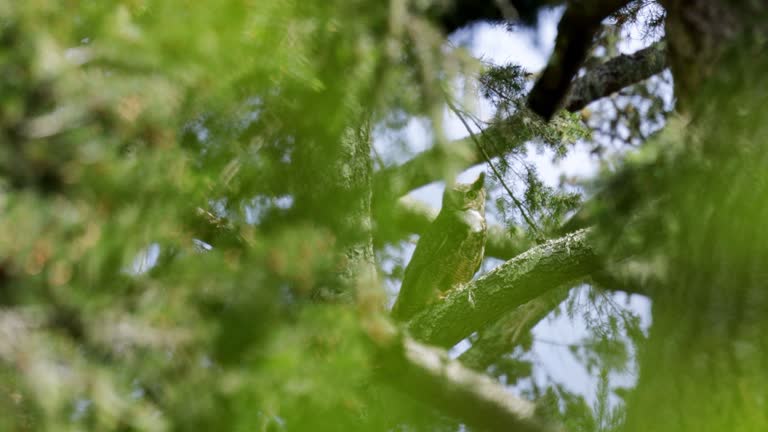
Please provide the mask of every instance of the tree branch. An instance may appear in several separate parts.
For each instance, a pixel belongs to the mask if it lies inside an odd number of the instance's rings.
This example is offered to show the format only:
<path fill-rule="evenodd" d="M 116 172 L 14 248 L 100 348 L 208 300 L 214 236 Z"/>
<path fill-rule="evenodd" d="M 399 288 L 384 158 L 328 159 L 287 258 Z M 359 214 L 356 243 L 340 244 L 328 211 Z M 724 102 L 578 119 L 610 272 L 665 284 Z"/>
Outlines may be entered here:
<path fill-rule="evenodd" d="M 565 109 L 571 112 L 577 111 L 594 101 L 616 92 L 623 88 L 641 81 L 661 72 L 667 68 L 665 42 L 660 41 L 632 54 L 618 56 L 611 59 L 589 71 L 581 78 L 576 80 L 565 102 Z"/>
<path fill-rule="evenodd" d="M 437 346 L 450 347 L 479 329 L 497 320 L 507 312 L 541 295 L 585 277 L 599 268 L 599 261 L 594 252 L 588 237 L 590 230 L 580 230 L 561 238 L 535 247 L 501 265 L 484 276 L 462 288 L 452 291 L 445 299 L 419 314 L 407 325 L 411 335 L 417 339 Z"/>
<path fill-rule="evenodd" d="M 511 352 L 526 339 L 531 329 L 535 326 L 553 310 L 566 300 L 571 288 L 570 284 L 534 299 L 505 314 L 501 319 L 483 329 L 470 348 L 461 355 L 458 359 L 466 366 L 479 371 L 484 371 L 502 356 Z M 591 283 L 609 291 L 621 291 L 631 294 L 638 294 L 648 296 L 645 280 L 627 272 L 609 272 L 604 269 L 593 272 L 590 276 Z"/>
<path fill-rule="evenodd" d="M 458 358 L 463 365 L 479 371 L 484 371 L 503 355 L 512 351 L 516 346 L 520 345 L 531 329 L 567 298 L 570 291 L 570 284 L 536 298 L 522 305 L 507 313 L 500 319 L 483 330 L 473 345 Z"/>
<path fill-rule="evenodd" d="M 479 429 L 494 431 L 539 432 L 553 432 L 559 429 L 544 422 L 535 415 L 535 404 L 516 397 L 501 385 L 489 377 L 466 368 L 457 361 L 450 359 L 446 351 L 421 344 L 406 337 L 382 350 L 380 375 L 383 380 L 398 387 L 402 391 L 440 409 L 450 415 Z"/>
<path fill-rule="evenodd" d="M 592 0 L 590 1 L 574 1 L 570 3 L 559 22 L 554 50 L 545 68 L 528 96 L 528 106 L 535 112 L 546 120 L 550 119 L 557 110 L 565 97 L 572 83 L 573 78 L 581 67 L 592 44 L 595 36 L 601 28 L 602 20 L 614 13 L 627 4 L 630 0 Z"/>
<path fill-rule="evenodd" d="M 380 170 L 374 176 L 374 186 L 377 196 L 376 200 L 401 196 L 409 191 L 430 183 L 444 176 L 447 167 L 466 168 L 483 162 L 483 156 L 468 137 L 457 140 L 445 145 L 434 146 L 401 165 Z M 632 85 L 666 69 L 665 46 L 664 42 L 658 42 L 631 55 L 620 55 L 589 71 L 583 76 L 575 80 L 565 105 L 566 110 L 573 112 L 580 110 L 588 104 L 630 85 Z M 527 110 L 522 110 L 504 120 L 491 125 L 480 134 L 480 139 L 494 139 L 502 145 L 488 146 L 489 157 L 498 157 L 520 147 L 537 136 L 537 130 L 545 126 L 538 116 Z"/>

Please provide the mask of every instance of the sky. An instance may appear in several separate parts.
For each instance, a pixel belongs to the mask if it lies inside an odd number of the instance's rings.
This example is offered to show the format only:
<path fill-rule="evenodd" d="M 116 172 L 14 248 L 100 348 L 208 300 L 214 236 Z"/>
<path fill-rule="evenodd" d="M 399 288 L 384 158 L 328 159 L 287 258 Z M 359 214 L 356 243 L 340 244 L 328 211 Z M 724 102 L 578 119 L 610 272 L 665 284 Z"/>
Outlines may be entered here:
<path fill-rule="evenodd" d="M 583 394 L 589 403 L 595 403 L 597 383 L 571 353 L 567 345 L 577 344 L 588 335 L 587 325 L 579 314 L 571 320 L 565 313 L 556 317 L 551 314 L 534 328 L 534 346 L 528 358 L 535 361 L 534 379 L 543 384 L 548 378 L 561 383 L 569 390 Z M 553 48 L 557 24 L 563 9 L 544 11 L 540 17 L 540 25 L 537 30 L 521 29 L 514 32 L 507 31 L 504 27 L 481 24 L 455 34 L 448 40 L 456 44 L 469 42 L 468 47 L 474 56 L 495 64 L 514 62 L 535 73 L 544 67 Z M 535 164 L 542 179 L 548 186 L 557 187 L 562 176 L 573 178 L 588 178 L 596 173 L 598 166 L 586 145 L 577 145 L 566 158 L 553 163 L 553 154 L 548 151 L 541 152 L 531 149 L 528 157 Z M 405 129 L 401 138 L 411 152 L 424 151 L 432 142 L 426 123 L 420 120 L 412 120 Z M 642 296 L 618 293 L 611 295 L 616 304 L 640 314 L 642 327 L 647 329 L 651 321 L 650 301 Z M 443 188 L 442 182 L 437 182 L 411 192 L 408 196 L 426 203 L 435 208 L 440 208 Z M 447 139 L 458 139 L 469 135 L 463 125 L 452 113 L 446 112 L 444 126 Z M 628 41 L 619 47 L 621 52 L 633 52 L 645 46 L 639 35 L 630 34 Z M 610 378 L 611 385 L 630 386 L 635 380 L 634 371 L 619 375 L 613 374 Z M 494 109 L 485 101 L 478 100 L 474 114 L 482 120 L 491 118 Z M 468 182 L 476 178 L 479 172 L 486 170 L 485 165 L 478 165 L 465 171 L 458 176 L 459 182 Z M 392 149 L 389 137 L 377 136 L 374 141 L 374 147 L 387 158 L 387 148 Z M 463 341 L 450 351 L 456 357 L 469 347 L 469 342 Z M 405 250 L 404 263 L 409 259 L 416 244 L 412 244 Z M 519 391 L 530 387 L 531 383 L 522 382 L 512 391 Z M 586 288 L 575 288 L 571 295 L 580 295 L 586 292 Z M 389 284 L 390 295 L 394 297 L 398 288 Z M 489 215 L 489 221 L 494 222 L 493 216 Z M 502 261 L 493 260 L 497 266 Z M 612 398 L 614 404 L 618 399 Z"/>

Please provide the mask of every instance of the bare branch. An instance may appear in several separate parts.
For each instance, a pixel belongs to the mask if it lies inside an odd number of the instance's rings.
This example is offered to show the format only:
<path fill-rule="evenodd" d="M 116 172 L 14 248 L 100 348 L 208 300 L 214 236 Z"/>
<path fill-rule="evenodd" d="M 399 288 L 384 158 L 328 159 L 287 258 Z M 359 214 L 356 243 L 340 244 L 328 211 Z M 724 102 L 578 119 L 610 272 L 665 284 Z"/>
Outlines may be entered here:
<path fill-rule="evenodd" d="M 408 328 L 412 336 L 421 341 L 444 347 L 450 347 L 474 332 L 497 320 L 506 313 L 527 302 L 554 289 L 580 280 L 599 268 L 599 262 L 588 239 L 590 230 L 580 230 L 562 238 L 542 244 L 506 262 L 484 276 L 462 288 L 452 291 L 445 299 L 419 314 L 410 322 Z"/>

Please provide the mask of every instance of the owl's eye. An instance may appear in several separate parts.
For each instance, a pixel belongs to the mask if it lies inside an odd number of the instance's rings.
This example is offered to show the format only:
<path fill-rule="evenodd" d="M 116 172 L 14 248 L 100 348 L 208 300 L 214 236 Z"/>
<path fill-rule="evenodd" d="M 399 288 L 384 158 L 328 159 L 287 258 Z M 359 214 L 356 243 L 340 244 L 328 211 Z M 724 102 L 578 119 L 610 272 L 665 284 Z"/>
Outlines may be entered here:
<path fill-rule="evenodd" d="M 472 190 L 467 193 L 467 198 L 471 200 L 474 200 L 476 197 L 477 199 L 477 191 Z"/>

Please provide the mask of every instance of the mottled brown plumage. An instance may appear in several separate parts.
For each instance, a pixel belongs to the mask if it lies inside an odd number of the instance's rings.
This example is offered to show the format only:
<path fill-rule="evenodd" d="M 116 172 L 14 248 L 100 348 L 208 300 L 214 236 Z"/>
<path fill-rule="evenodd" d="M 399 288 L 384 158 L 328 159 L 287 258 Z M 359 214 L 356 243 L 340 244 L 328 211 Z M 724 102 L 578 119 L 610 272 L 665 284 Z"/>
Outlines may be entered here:
<path fill-rule="evenodd" d="M 425 307 L 451 289 L 470 281 L 482 262 L 486 237 L 484 173 L 472 184 L 456 184 L 447 188 L 443 196 L 442 208 L 438 216 L 420 238 L 409 265 L 406 269 L 401 289 L 392 311 L 392 316 L 399 320 L 408 320 Z"/>

